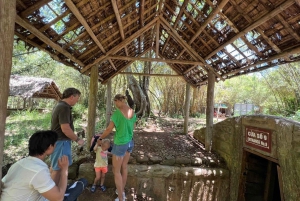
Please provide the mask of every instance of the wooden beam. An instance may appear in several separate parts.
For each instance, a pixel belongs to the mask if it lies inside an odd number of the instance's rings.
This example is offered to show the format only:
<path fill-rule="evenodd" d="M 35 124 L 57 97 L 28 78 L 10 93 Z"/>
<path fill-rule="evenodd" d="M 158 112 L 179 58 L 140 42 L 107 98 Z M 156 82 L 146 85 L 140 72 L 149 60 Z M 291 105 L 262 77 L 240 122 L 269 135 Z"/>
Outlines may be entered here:
<path fill-rule="evenodd" d="M 243 68 L 239 69 L 233 71 L 222 75 L 223 76 L 237 73 L 241 71 L 243 71 L 261 64 L 270 62 L 276 59 L 283 58 L 293 54 L 296 54 L 300 52 L 300 47 L 296 47 L 296 48 L 279 53 L 281 54 L 274 55 L 265 60 L 257 61 L 259 62 L 250 65 Z"/>
<path fill-rule="evenodd" d="M 197 67 L 199 65 L 195 65 L 189 68 L 185 71 L 182 73 L 185 74 L 191 70 Z"/>
<path fill-rule="evenodd" d="M 137 61 L 135 60 L 144 61 L 156 62 L 173 63 L 185 64 L 194 65 L 199 65 L 203 63 L 201 62 L 195 61 L 183 60 L 167 59 L 155 58 L 137 57 L 131 57 L 123 56 L 111 55 L 106 58 L 108 58 L 116 60 L 132 60 Z"/>
<path fill-rule="evenodd" d="M 124 72 L 120 72 L 117 74 L 132 75 L 143 76 L 147 76 L 151 77 L 149 76 L 160 77 L 182 77 L 182 75 L 178 75 L 164 74 L 154 74 L 144 73 L 140 73 Z"/>
<path fill-rule="evenodd" d="M 205 145 L 205 150 L 210 152 L 212 147 L 213 126 L 214 105 L 214 96 L 215 78 L 215 74 L 214 76 L 213 72 L 209 71 L 208 74 L 208 78 L 207 95 L 207 99 L 206 118 L 206 126 Z"/>
<path fill-rule="evenodd" d="M 39 1 L 38 1 L 28 8 L 20 13 L 19 15 L 23 18 L 27 17 L 30 14 L 36 10 L 37 10 L 43 6 L 53 0 L 41 0 Z"/>
<path fill-rule="evenodd" d="M 102 62 L 106 59 L 107 55 L 115 54 L 117 52 L 129 43 L 140 35 L 149 30 L 156 22 L 158 18 L 156 18 L 154 19 L 141 29 L 133 34 L 129 37 L 127 38 L 116 46 L 107 52 L 107 54 L 100 57 L 93 62 L 94 63 L 89 64 L 82 69 L 81 72 L 82 73 L 83 73 L 89 69 L 92 66 L 97 63 L 101 63 Z"/>
<path fill-rule="evenodd" d="M 126 39 L 125 38 L 123 27 L 119 12 L 118 7 L 116 3 L 116 0 L 111 0 L 111 1 L 113 8 L 117 21 L 119 28 L 119 30 L 122 40 Z"/>
<path fill-rule="evenodd" d="M 15 35 L 24 41 L 26 41 L 26 43 L 28 43 L 35 47 L 36 47 L 42 51 L 43 51 L 50 55 L 50 57 L 51 57 L 56 60 L 59 61 L 61 60 L 58 56 L 48 51 L 44 48 L 36 43 L 30 40 L 27 40 L 26 37 L 25 37 L 19 33 L 17 32 L 15 32 Z"/>
<path fill-rule="evenodd" d="M 186 90 L 185 103 L 184 118 L 184 126 L 183 133 L 187 135 L 188 133 L 188 128 L 189 118 L 190 102 L 190 96 L 191 98 L 190 89 L 190 84 L 188 83 L 186 83 Z"/>
<path fill-rule="evenodd" d="M 156 58 L 160 57 L 159 56 L 159 33 L 160 21 L 158 20 L 156 24 L 156 52 L 155 50 L 156 54 Z"/>
<path fill-rule="evenodd" d="M 216 72 L 215 72 L 214 68 L 205 62 L 203 58 L 184 41 L 170 25 L 164 18 L 160 17 L 161 22 L 163 22 L 162 24 L 166 29 L 167 30 L 171 30 L 168 33 L 172 35 L 189 53 L 194 59 L 198 59 L 203 63 L 200 65 L 205 71 L 209 71 L 205 68 L 202 67 L 205 66 L 209 69 L 219 78 L 224 81 L 224 79 Z"/>
<path fill-rule="evenodd" d="M 1 88 L 0 93 L 0 148 L 0 167 L 2 171 L 3 159 L 5 136 L 5 128 L 7 116 L 7 105 L 9 93 L 9 83 L 12 65 L 12 58 L 14 38 L 14 32 L 16 12 L 16 0 L 0 1 L 0 34 L 0 73 L 1 71 L 0 80 L 0 84 Z M 0 179 L 3 176 L 1 170 L 0 174 Z M 2 184 L 0 187 L 0 193 L 2 190 Z"/>
<path fill-rule="evenodd" d="M 65 0 L 66 5 L 69 7 L 69 8 L 79 21 L 84 27 L 90 36 L 97 45 L 101 50 L 104 54 L 106 52 L 104 48 L 97 38 L 92 30 L 86 21 L 77 8 L 73 3 L 72 0 Z"/>
<path fill-rule="evenodd" d="M 214 17 L 215 19 L 216 14 L 219 13 L 228 2 L 230 0 L 224 0 L 217 6 L 218 7 L 214 9 L 213 12 L 211 12 L 209 16 L 201 26 L 196 33 L 191 39 L 188 43 L 190 45 L 200 34 L 212 20 Z"/>
<path fill-rule="evenodd" d="M 62 54 L 76 63 L 83 67 L 85 66 L 81 61 L 77 59 L 67 51 L 62 48 L 58 45 L 50 40 L 48 37 L 43 34 L 37 29 L 27 22 L 20 17 L 21 16 L 16 15 L 16 23 L 23 27 L 24 28 L 28 30 L 35 35 L 42 41 L 50 46 L 54 49 Z"/>
<path fill-rule="evenodd" d="M 295 3 L 295 1 L 293 0 L 288 0 L 286 1 L 273 10 L 265 15 L 263 17 L 256 21 L 236 35 L 219 47 L 209 54 L 209 55 L 204 58 L 205 60 L 209 59 L 218 52 L 223 49 L 228 45 L 232 43 L 236 40 L 250 31 L 254 29 L 270 19 L 274 17 L 281 12 Z"/>
<path fill-rule="evenodd" d="M 89 91 L 88 110 L 88 117 L 87 136 L 87 142 L 90 142 L 92 138 L 92 137 L 95 133 L 96 115 L 97 98 L 98 82 L 98 78 L 99 70 L 98 65 L 94 65 L 91 70 L 90 79 Z M 89 145 L 88 148 L 89 150 Z"/>
<path fill-rule="evenodd" d="M 119 69 L 115 72 L 114 73 L 113 75 L 103 81 L 102 84 L 106 84 L 107 81 L 111 79 L 115 76 L 120 72 L 125 69 L 133 63 L 135 61 L 130 61 L 130 62 L 121 68 Z M 145 51 L 142 55 L 139 56 L 142 56 L 152 49 L 152 47 L 151 47 L 146 50 Z"/>
<path fill-rule="evenodd" d="M 161 4 L 163 4 L 163 0 L 160 0 L 159 3 L 158 11 L 159 15 L 162 13 L 162 9 L 163 5 Z"/>
<path fill-rule="evenodd" d="M 282 24 L 287 31 L 299 42 L 300 41 L 300 37 L 291 27 L 279 13 L 276 17 Z"/>

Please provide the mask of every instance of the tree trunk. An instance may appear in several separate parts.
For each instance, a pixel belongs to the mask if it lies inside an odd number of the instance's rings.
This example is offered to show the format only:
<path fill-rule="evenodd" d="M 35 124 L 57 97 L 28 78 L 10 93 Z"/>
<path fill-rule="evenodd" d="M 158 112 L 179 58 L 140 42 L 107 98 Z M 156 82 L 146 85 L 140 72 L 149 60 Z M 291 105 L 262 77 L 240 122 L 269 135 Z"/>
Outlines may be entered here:
<path fill-rule="evenodd" d="M 9 81 L 11 72 L 12 62 L 13 41 L 14 37 L 14 30 L 16 10 L 16 0 L 0 0 L 0 59 L 0 73 L 1 71 L 0 80 L 0 84 L 1 88 L 0 93 L 0 145 L 1 148 L 0 151 L 0 166 L 1 170 L 2 170 L 3 160 L 3 150 L 4 142 L 5 126 L 7 111 L 7 103 L 9 92 Z M 2 178 L 2 171 L 0 172 L 0 178 Z M 0 186 L 0 192 L 1 190 L 1 184 Z"/>
<path fill-rule="evenodd" d="M 135 111 L 137 116 L 140 117 L 149 116 L 150 112 L 150 104 L 148 95 L 150 78 L 144 76 L 140 79 L 140 82 L 139 82 L 131 75 L 127 75 L 127 79 L 128 87 L 132 93 L 135 106 Z M 132 72 L 131 69 L 131 67 L 127 67 L 127 72 Z M 146 64 L 145 68 L 148 68 L 150 65 L 151 64 Z M 151 62 L 146 62 L 149 63 Z"/>

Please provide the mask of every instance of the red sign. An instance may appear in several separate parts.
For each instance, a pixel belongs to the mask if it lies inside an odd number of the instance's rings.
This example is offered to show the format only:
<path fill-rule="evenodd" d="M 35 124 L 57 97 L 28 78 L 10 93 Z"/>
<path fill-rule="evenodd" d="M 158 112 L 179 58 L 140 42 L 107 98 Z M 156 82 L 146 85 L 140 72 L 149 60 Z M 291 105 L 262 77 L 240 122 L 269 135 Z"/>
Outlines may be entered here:
<path fill-rule="evenodd" d="M 254 148 L 271 153 L 271 145 L 272 139 L 271 141 L 272 131 L 263 129 L 251 127 L 246 127 L 245 140 L 246 145 L 247 145 Z"/>

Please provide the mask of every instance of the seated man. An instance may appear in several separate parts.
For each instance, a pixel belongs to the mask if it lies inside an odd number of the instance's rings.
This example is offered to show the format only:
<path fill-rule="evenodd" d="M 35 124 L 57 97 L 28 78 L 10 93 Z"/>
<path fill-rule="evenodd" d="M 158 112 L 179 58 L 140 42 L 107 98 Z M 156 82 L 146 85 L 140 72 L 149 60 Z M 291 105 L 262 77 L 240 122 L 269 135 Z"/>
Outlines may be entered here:
<path fill-rule="evenodd" d="M 11 166 L 6 176 L 2 179 L 3 185 L 1 199 L 1 201 L 22 201 L 26 200 L 31 201 L 61 200 L 76 201 L 78 196 L 82 193 L 87 184 L 87 179 L 81 179 L 68 187 L 67 190 L 67 182 L 69 161 L 67 156 L 63 156 L 59 159 L 58 164 L 61 170 L 60 180 L 58 185 L 56 186 L 55 182 L 51 178 L 49 169 L 47 165 L 43 160 L 53 152 L 55 143 L 58 137 L 56 132 L 52 131 L 40 131 L 35 133 L 30 137 L 28 146 L 29 150 L 29 156 L 17 162 Z"/>

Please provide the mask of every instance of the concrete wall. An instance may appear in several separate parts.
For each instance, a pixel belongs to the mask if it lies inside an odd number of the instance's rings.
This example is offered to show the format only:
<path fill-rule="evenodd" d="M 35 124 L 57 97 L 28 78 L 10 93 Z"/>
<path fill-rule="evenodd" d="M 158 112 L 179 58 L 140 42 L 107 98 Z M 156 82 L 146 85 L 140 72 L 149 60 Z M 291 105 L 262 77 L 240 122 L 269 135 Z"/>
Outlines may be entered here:
<path fill-rule="evenodd" d="M 278 162 L 282 174 L 284 199 L 288 201 L 291 200 L 299 200 L 300 194 L 300 123 L 293 121 L 273 116 L 253 115 L 249 116 L 244 116 L 227 119 L 214 125 L 213 132 L 213 136 L 212 149 L 221 155 L 225 160 L 230 171 L 230 200 L 234 201 L 238 200 L 239 183 L 242 169 L 242 163 L 243 149 L 247 149 L 258 153 L 266 157 Z M 270 151 L 265 151 L 246 144 L 246 131 L 245 133 L 246 127 L 252 127 L 260 129 L 265 129 L 271 132 L 271 142 Z M 194 137 L 203 143 L 205 142 L 205 128 L 194 131 Z"/>
<path fill-rule="evenodd" d="M 229 171 L 225 169 L 217 168 L 186 167 L 166 166 L 157 164 L 153 165 L 129 164 L 128 167 L 128 178 L 126 187 L 134 191 L 135 194 L 147 197 L 154 201 L 185 201 L 208 200 L 214 200 L 227 201 L 229 198 Z M 95 176 L 93 169 L 93 163 L 84 163 L 79 166 L 79 173 L 78 178 L 84 177 L 88 179 L 89 183 L 93 183 Z M 106 187 L 115 187 L 111 165 L 109 165 L 109 170 L 106 176 L 105 183 Z"/>

